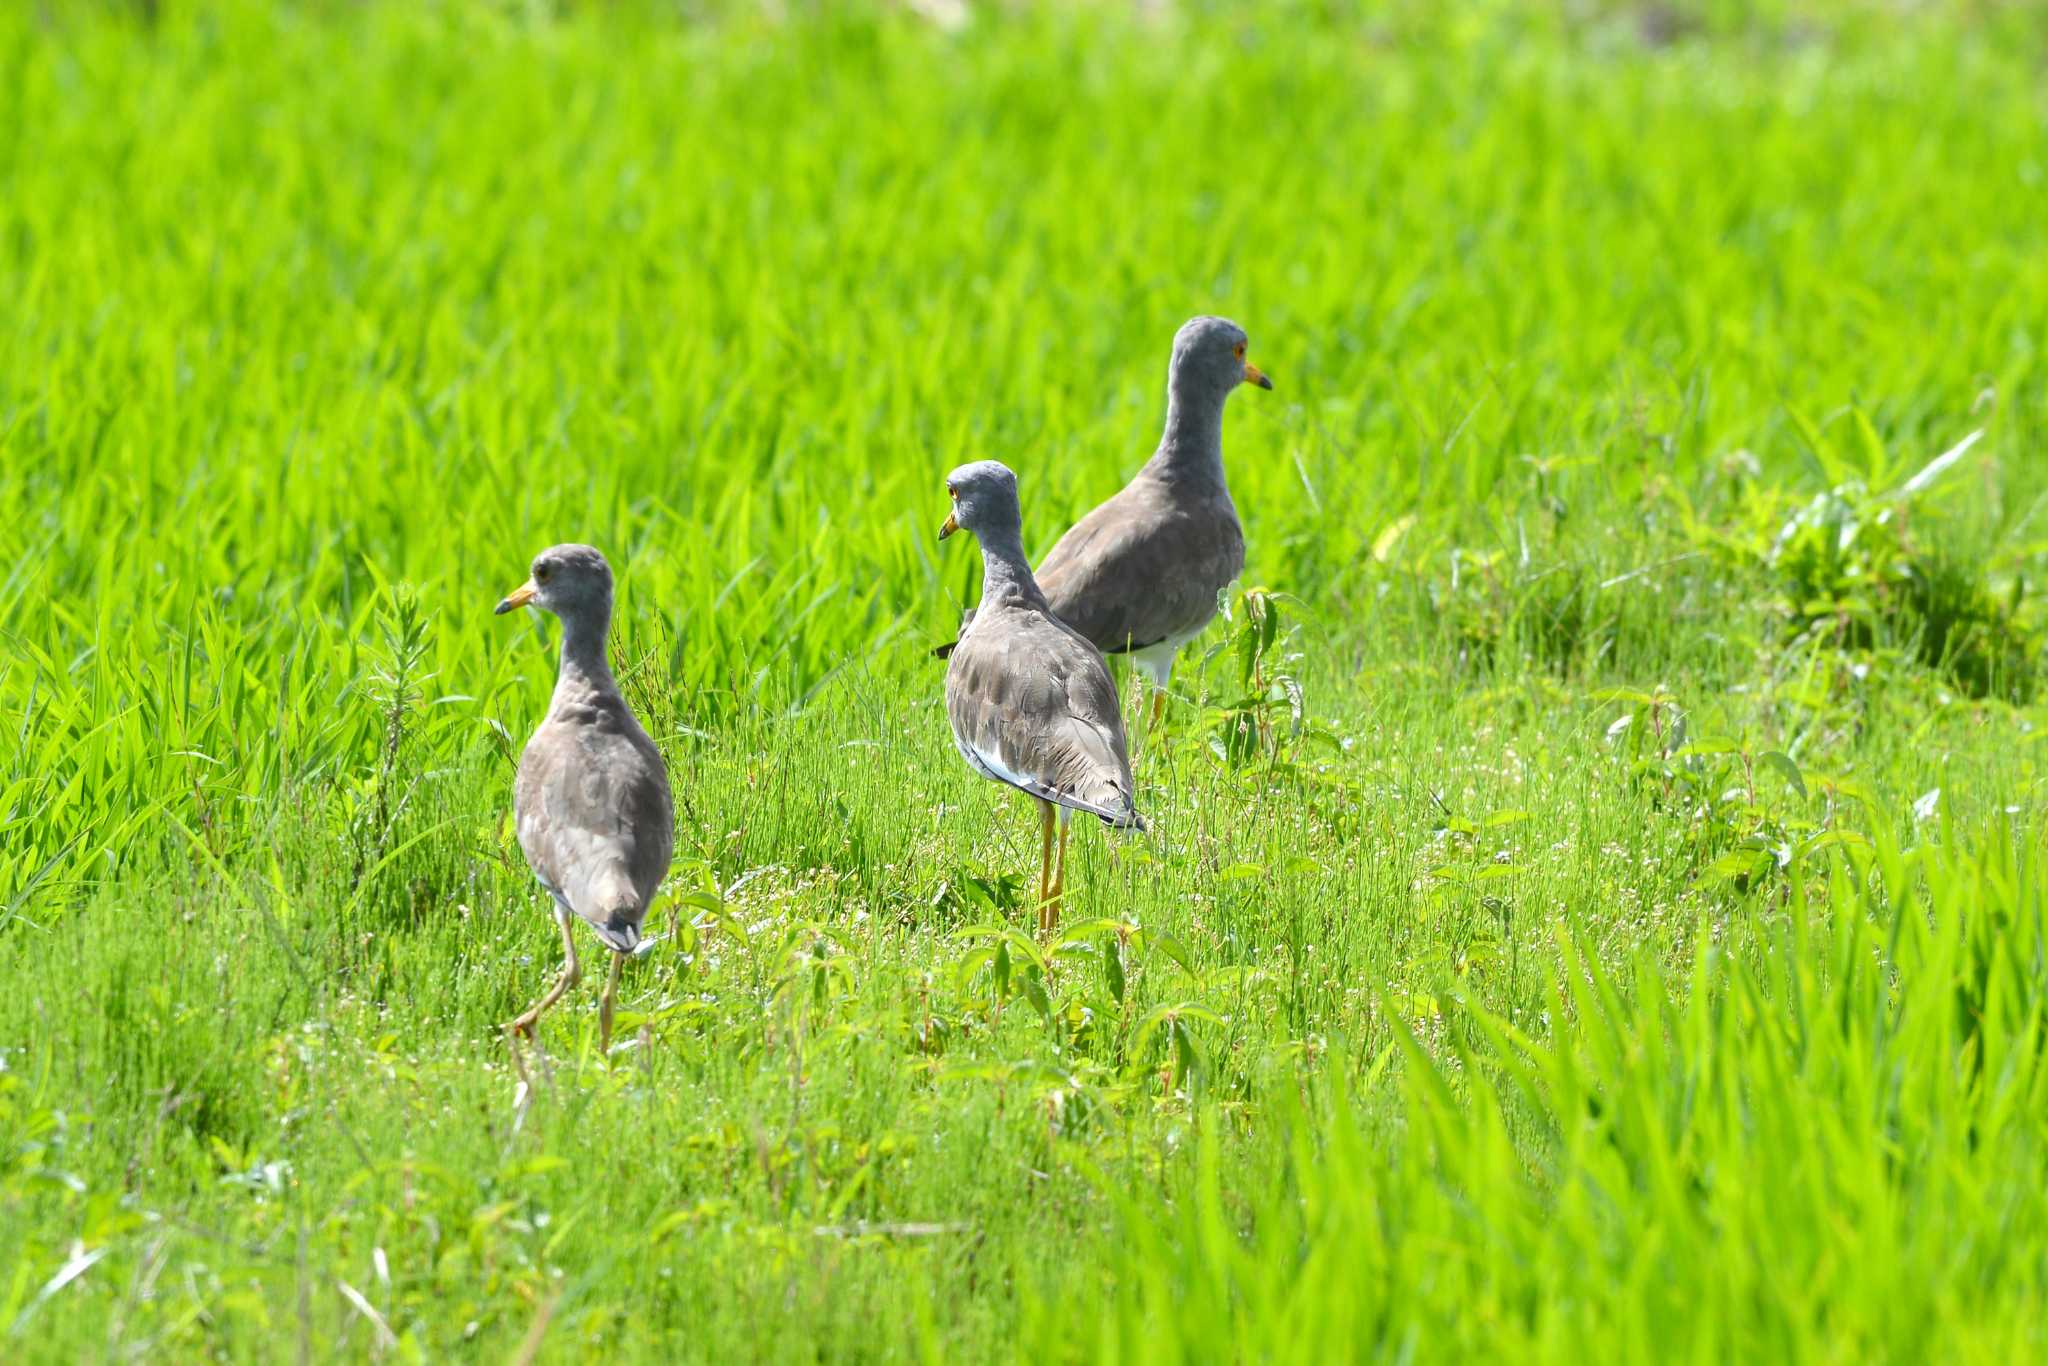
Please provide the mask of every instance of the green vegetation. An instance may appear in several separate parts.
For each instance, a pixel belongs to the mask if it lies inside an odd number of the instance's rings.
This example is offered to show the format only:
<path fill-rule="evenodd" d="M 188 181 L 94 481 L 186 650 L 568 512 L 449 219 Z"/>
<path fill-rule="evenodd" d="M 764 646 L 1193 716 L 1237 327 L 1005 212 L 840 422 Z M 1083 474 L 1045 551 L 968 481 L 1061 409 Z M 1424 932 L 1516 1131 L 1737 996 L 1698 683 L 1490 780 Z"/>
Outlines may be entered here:
<path fill-rule="evenodd" d="M 2048 958 L 2040 850 L 2048 408 L 2048 24 L 2014 6 L 1384 6 L 1361 18 L 1312 5 L 945 8 L 170 1 L 0 10 L 0 1353 L 7 1358 L 764 1359 L 2040 1358 L 2048 1340 Z M 930 658 L 979 584 L 971 546 L 934 543 L 948 467 L 992 455 L 1019 470 L 1034 551 L 1134 469 L 1158 433 L 1167 338 L 1204 310 L 1240 319 L 1277 390 L 1232 398 L 1225 447 L 1251 550 L 1243 593 L 1181 668 L 1167 727 L 1137 744 L 1144 838 L 1077 829 L 1067 924 L 1051 943 L 1031 934 L 1032 823 L 953 755 Z M 598 1057 L 593 983 L 543 1024 L 549 1062 L 524 1113 L 496 1030 L 553 972 L 557 939 L 508 830 L 512 764 L 553 676 L 547 623 L 490 613 L 542 545 L 573 537 L 604 547 L 622 576 L 614 659 L 674 775 L 681 828 L 662 944 L 627 972 L 615 1056 Z"/>

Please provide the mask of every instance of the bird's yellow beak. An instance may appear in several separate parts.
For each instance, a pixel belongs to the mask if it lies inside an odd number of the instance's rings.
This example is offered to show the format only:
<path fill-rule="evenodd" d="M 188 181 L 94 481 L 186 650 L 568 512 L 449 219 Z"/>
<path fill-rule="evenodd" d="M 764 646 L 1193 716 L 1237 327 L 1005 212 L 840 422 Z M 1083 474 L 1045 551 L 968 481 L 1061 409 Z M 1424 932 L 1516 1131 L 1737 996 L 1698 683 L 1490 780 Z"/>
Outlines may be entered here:
<path fill-rule="evenodd" d="M 1262 371 L 1247 362 L 1244 367 L 1244 381 L 1270 391 L 1274 388 L 1272 382 Z"/>
<path fill-rule="evenodd" d="M 537 594 L 537 588 L 534 582 L 530 579 L 510 593 L 497 604 L 494 615 L 502 615 L 531 602 Z"/>
<path fill-rule="evenodd" d="M 960 530 L 956 513 L 949 512 L 938 533 L 938 539 L 943 540 Z"/>

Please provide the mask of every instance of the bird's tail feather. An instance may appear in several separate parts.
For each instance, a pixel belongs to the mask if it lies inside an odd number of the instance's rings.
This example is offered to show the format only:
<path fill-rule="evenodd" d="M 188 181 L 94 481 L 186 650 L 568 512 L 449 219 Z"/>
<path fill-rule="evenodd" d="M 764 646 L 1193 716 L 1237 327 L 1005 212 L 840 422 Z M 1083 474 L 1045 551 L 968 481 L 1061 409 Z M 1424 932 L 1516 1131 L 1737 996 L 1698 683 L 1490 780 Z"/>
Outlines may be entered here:
<path fill-rule="evenodd" d="M 639 925 L 621 913 L 615 913 L 605 922 L 591 921 L 593 928 L 600 939 L 616 951 L 628 954 L 634 953 L 642 940 Z"/>

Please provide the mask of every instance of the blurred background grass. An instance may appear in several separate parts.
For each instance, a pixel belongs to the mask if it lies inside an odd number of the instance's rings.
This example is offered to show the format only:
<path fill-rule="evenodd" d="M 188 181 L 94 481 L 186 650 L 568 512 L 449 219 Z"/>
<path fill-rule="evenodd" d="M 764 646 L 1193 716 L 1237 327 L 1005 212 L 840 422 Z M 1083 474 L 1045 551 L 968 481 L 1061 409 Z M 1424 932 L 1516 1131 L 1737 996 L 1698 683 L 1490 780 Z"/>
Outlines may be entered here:
<path fill-rule="evenodd" d="M 1198 1217 L 1256 1235 L 1305 1188 L 1299 1144 L 1359 1127 L 1405 1163 L 1388 1192 L 1468 1191 L 1482 1218 L 1430 1229 L 1426 1248 L 1548 1226 L 1581 1156 L 1551 1091 L 1512 1103 L 1499 1149 L 1470 1078 L 1513 1073 L 1514 1048 L 1465 1062 L 1450 1043 L 1495 1016 L 1561 1056 L 1606 1047 L 1553 999 L 1567 931 L 1616 982 L 1618 1037 L 1652 1048 L 1673 1012 L 1735 1001 L 1743 1058 L 1778 1057 L 1813 988 L 1875 1015 L 1932 1009 L 1842 972 L 1865 930 L 1899 971 L 2015 1024 L 1999 1084 L 1913 1094 L 1936 1142 L 1860 1155 L 1873 1205 L 1810 1241 L 1627 1257 L 1720 1162 L 1752 1221 L 1787 1203 L 1740 1125 L 1667 1145 L 1628 1130 L 1632 1177 L 1598 1257 L 1554 1245 L 1472 1271 L 1512 1343 L 1561 1353 L 1632 1342 L 1660 1284 L 1711 1268 L 1731 1293 L 1697 1350 L 1918 1355 L 1882 1329 L 1910 1302 L 1987 1357 L 2040 1341 L 2040 958 L 1896 946 L 1920 861 L 1870 873 L 1871 849 L 1907 848 L 1976 887 L 1951 920 L 2037 915 L 2018 844 L 2034 840 L 2048 254 L 2048 22 L 2030 5 L 744 6 L 282 3 L 12 6 L 0 27 L 0 733 L 0 999 L 1 1331 L 51 1359 L 136 1351 L 268 1358 L 298 1339 L 349 1351 L 506 1356 L 527 1339 L 652 1355 L 1228 1354 L 1212 1324 L 1165 1311 L 1176 1297 L 1281 1294 L 1240 1277 Z M 951 756 L 926 655 L 977 590 L 974 556 L 933 544 L 945 469 L 987 455 L 1019 469 L 1034 550 L 1129 475 L 1157 437 L 1167 339 L 1194 312 L 1236 317 L 1278 389 L 1232 399 L 1225 448 L 1250 547 L 1245 580 L 1289 594 L 1274 655 L 1188 672 L 1171 739 L 1139 759 L 1153 843 L 1081 847 L 1083 932 L 1048 963 L 984 928 L 1015 909 L 1017 815 Z M 553 1043 L 568 1055 L 518 1131 L 492 1025 L 532 994 L 552 944 L 503 823 L 513 754 L 546 705 L 546 631 L 489 617 L 534 550 L 565 538 L 599 543 L 623 576 L 617 657 L 678 778 L 678 941 L 633 984 L 644 1041 L 610 1074 L 589 1055 L 588 1001 Z M 1715 1115 L 1886 1114 L 1877 1077 L 1982 1067 L 1982 1035 L 1880 1025 L 1815 1047 L 1835 1080 L 1727 1078 L 1700 1103 Z M 1360 1354 L 1490 1340 L 1455 1283 L 1342 1280 Z M 1263 1277 L 1317 1243 L 1301 1230 L 1248 1252 Z M 1420 1096 L 1450 1138 L 1401 1148 Z M 1957 1253 L 1997 1226 L 2013 1252 L 1991 1267 Z M 1410 1031 L 1449 1071 L 1439 1090 L 1397 1044 Z"/>

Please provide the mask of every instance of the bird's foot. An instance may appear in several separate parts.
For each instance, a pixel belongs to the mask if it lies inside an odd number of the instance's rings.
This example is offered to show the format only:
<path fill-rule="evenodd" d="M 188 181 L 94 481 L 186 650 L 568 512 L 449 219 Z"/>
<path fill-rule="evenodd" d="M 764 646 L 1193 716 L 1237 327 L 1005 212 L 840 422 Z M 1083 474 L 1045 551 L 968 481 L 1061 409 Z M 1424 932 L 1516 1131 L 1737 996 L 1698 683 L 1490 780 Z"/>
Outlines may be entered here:
<path fill-rule="evenodd" d="M 533 1099 L 535 1088 L 518 1043 L 518 1034 L 508 1028 L 506 1037 L 511 1060 L 517 1080 L 512 1100 L 512 1131 L 515 1136 L 522 1128 Z"/>

